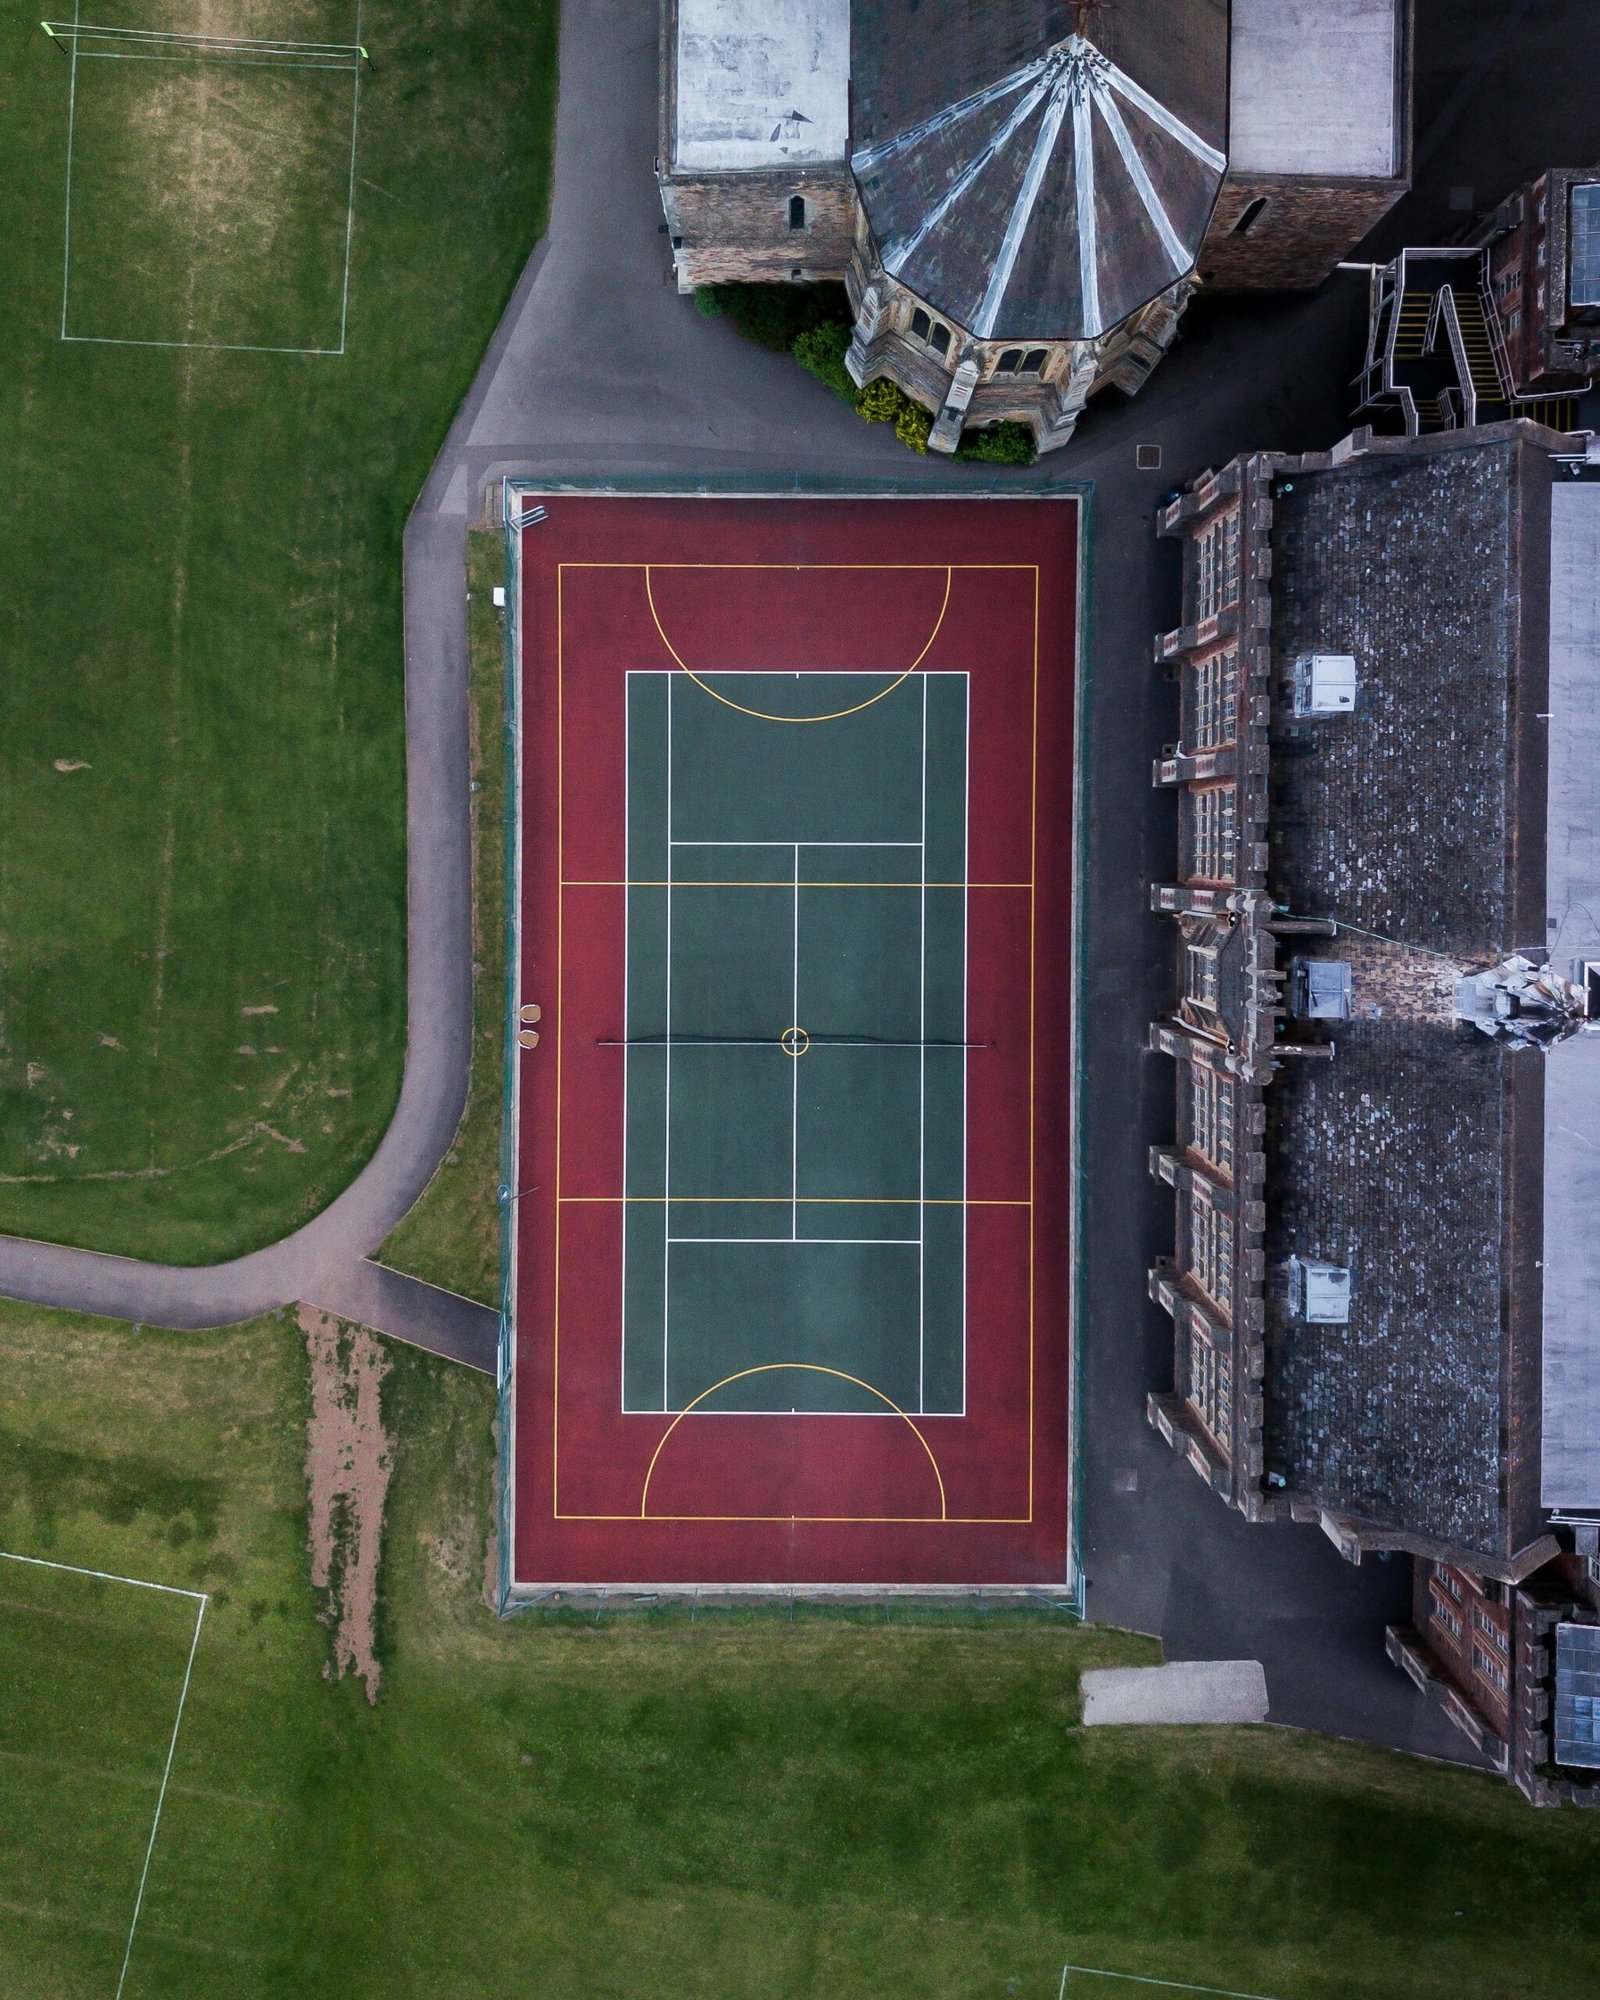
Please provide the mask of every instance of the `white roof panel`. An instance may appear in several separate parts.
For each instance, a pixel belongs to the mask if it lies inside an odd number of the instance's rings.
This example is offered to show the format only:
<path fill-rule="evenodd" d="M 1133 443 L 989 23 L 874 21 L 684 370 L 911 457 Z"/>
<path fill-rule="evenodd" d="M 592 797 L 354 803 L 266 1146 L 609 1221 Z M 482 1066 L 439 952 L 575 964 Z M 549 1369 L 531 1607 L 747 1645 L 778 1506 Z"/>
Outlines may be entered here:
<path fill-rule="evenodd" d="M 1386 178 L 1397 171 L 1397 73 L 1400 0 L 1233 0 L 1229 161 L 1235 172 Z"/>
<path fill-rule="evenodd" d="M 1545 1076 L 1542 1495 L 1546 1507 L 1600 1510 L 1600 1034 L 1583 1033 L 1549 1051 Z M 1585 959 L 1600 957 L 1600 797 L 1594 777 L 1600 766 L 1600 483 L 1558 481 L 1552 492 L 1547 870 L 1548 941 L 1554 970 L 1569 978 Z"/>
<path fill-rule="evenodd" d="M 679 0 L 677 29 L 675 166 L 680 169 L 749 170 L 843 162 L 847 152 L 850 45 L 850 0 Z"/>

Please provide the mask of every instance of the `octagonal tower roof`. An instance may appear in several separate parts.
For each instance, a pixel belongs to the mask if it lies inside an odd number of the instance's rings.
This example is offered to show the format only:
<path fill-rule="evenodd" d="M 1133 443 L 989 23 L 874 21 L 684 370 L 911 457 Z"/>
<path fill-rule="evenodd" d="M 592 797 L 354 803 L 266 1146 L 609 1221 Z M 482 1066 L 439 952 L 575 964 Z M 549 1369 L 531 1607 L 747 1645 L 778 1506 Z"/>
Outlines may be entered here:
<path fill-rule="evenodd" d="M 852 168 L 885 270 L 981 339 L 1091 338 L 1109 330 L 1194 267 L 1225 167 L 1228 84 L 1228 0 L 1106 0 L 1083 8 L 1063 0 L 854 0 Z"/>

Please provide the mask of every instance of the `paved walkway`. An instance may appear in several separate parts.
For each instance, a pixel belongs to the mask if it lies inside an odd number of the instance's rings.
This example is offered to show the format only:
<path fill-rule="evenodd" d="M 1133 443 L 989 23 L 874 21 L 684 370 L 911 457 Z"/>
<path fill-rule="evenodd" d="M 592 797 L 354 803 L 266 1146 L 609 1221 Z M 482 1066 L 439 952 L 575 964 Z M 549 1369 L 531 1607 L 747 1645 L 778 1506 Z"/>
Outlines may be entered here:
<path fill-rule="evenodd" d="M 655 185 L 656 0 L 565 0 L 553 215 L 415 511 L 405 541 L 411 1034 L 400 1105 L 375 1157 L 354 1183 L 308 1227 L 272 1247 L 218 1268 L 177 1269 L 0 1238 L 0 1293 L 180 1328 L 226 1323 L 298 1298 L 468 1361 L 489 1365 L 494 1316 L 367 1261 L 420 1192 L 449 1142 L 464 1102 L 470 1053 L 469 836 L 464 578 L 465 532 L 499 475 L 621 477 L 821 474 L 897 481 L 908 490 L 971 490 L 981 471 L 913 457 L 794 368 L 701 316 L 673 290 Z M 1275 1719 L 1464 1760 L 1466 1744 L 1382 1657 L 1381 1626 L 1408 1603 L 1409 1562 L 1344 1564 L 1315 1529 L 1250 1527 L 1219 1504 L 1144 1424 L 1145 1391 L 1171 1381 L 1171 1325 L 1145 1299 L 1144 1270 L 1171 1235 L 1170 1201 L 1144 1171 L 1145 1147 L 1171 1137 L 1172 1067 L 1145 1052 L 1146 1023 L 1166 1004 L 1170 939 L 1146 913 L 1143 884 L 1171 868 L 1171 807 L 1147 783 L 1153 747 L 1176 732 L 1172 690 L 1150 666 L 1151 633 L 1176 619 L 1175 552 L 1152 536 L 1154 504 L 1170 485 L 1249 447 L 1323 448 L 1348 428 L 1347 384 L 1360 359 L 1364 283 L 1348 275 L 1307 297 L 1197 306 L 1180 345 L 1133 404 L 1111 395 L 1068 450 L 1014 481 L 1019 490 L 1093 481 L 1094 541 L 1087 663 L 1096 683 L 1090 730 L 1086 1155 L 1090 1165 L 1082 1487 L 1090 1615 L 1161 1634 L 1173 1658 L 1251 1657 L 1264 1663 Z M 1419 188 L 1386 227 L 1381 254 L 1450 229 L 1449 187 L 1474 180 L 1485 199 L 1582 148 L 1587 72 L 1568 55 L 1586 0 L 1548 0 L 1509 80 L 1499 62 L 1504 0 L 1423 0 L 1419 10 Z M 1134 471 L 1135 442 L 1163 446 L 1161 474 Z"/>

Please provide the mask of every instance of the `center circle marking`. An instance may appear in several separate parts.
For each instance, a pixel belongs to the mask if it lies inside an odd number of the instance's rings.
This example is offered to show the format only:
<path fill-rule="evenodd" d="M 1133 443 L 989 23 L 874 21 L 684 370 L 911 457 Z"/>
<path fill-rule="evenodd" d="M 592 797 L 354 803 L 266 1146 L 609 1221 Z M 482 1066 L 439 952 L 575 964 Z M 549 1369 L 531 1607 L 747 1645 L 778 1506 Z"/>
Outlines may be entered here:
<path fill-rule="evenodd" d="M 780 1039 L 780 1044 L 786 1053 L 797 1059 L 806 1053 L 810 1045 L 810 1037 L 808 1032 L 799 1026 L 792 1026 L 785 1029 Z"/>

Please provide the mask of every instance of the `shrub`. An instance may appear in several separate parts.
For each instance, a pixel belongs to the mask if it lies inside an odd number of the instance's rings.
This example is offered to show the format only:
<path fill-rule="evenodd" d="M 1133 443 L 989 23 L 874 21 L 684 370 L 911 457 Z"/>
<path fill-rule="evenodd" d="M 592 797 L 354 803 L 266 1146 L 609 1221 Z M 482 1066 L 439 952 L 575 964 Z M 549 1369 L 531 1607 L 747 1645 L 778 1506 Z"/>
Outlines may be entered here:
<path fill-rule="evenodd" d="M 1009 420 L 987 428 L 965 431 L 955 455 L 960 460 L 1024 466 L 1034 464 L 1037 454 L 1033 434 L 1029 426 Z"/>
<path fill-rule="evenodd" d="M 773 351 L 790 352 L 798 335 L 820 325 L 835 322 L 848 323 L 848 307 L 843 285 L 802 283 L 755 284 L 739 283 L 697 288 L 696 298 L 702 312 L 727 317 L 744 337 Z"/>
<path fill-rule="evenodd" d="M 851 335 L 849 327 L 841 321 L 828 321 L 804 330 L 795 338 L 792 351 L 799 363 L 844 400 L 855 403 L 857 394 L 856 387 L 845 366 L 845 355 L 850 344 Z"/>
<path fill-rule="evenodd" d="M 909 448 L 921 455 L 927 455 L 929 436 L 933 422 L 933 414 L 910 398 L 904 398 L 902 408 L 895 422 L 896 437 Z"/>
<path fill-rule="evenodd" d="M 903 409 L 909 401 L 896 383 L 886 377 L 878 377 L 866 384 L 857 396 L 857 410 L 865 421 L 897 423 Z"/>

